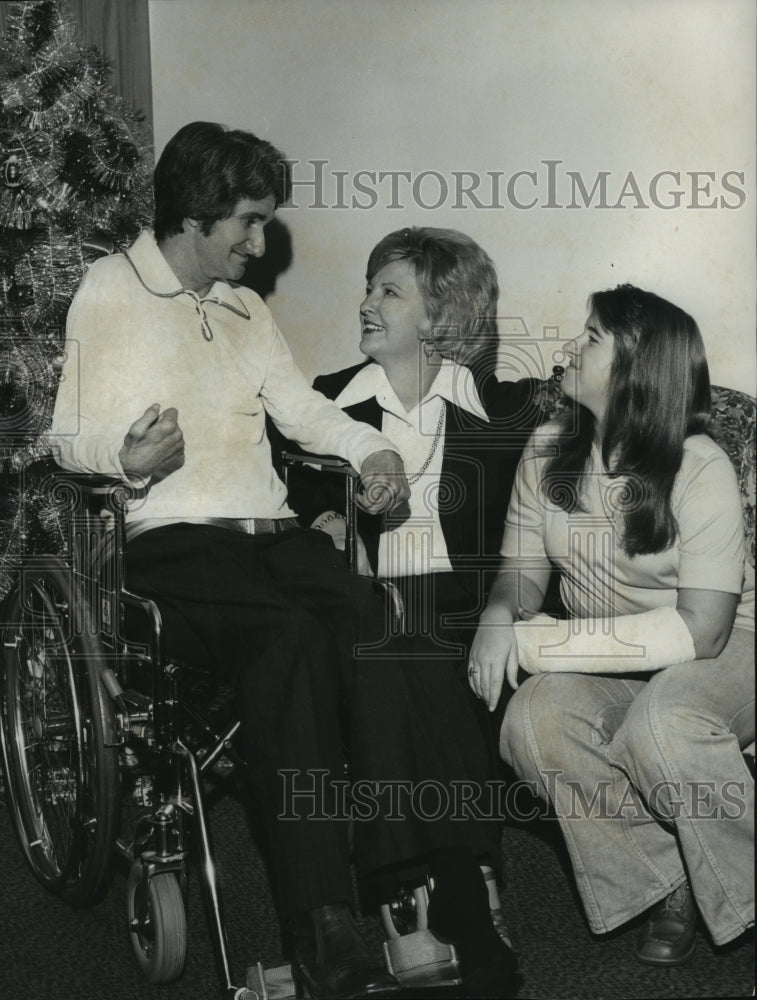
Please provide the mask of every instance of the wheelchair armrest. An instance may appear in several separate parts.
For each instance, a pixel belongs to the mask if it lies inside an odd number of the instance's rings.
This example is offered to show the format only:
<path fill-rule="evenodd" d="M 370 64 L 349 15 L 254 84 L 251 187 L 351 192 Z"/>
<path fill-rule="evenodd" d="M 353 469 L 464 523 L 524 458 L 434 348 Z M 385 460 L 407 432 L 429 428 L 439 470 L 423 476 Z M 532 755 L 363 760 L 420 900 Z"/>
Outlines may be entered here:
<path fill-rule="evenodd" d="M 285 483 L 288 487 L 288 471 L 291 466 L 296 465 L 310 466 L 320 468 L 322 472 L 344 476 L 345 494 L 346 539 L 345 548 L 349 569 L 355 573 L 357 565 L 356 496 L 356 485 L 360 476 L 347 460 L 331 456 L 308 455 L 283 451 L 281 455 Z"/>
<path fill-rule="evenodd" d="M 145 491 L 116 476 L 84 473 L 64 469 L 48 457 L 28 464 L 23 471 L 26 478 L 21 488 L 27 500 L 22 531 L 32 538 L 32 545 L 39 547 L 35 537 L 40 534 L 44 553 L 53 549 L 70 554 L 80 571 L 97 575 L 114 550 L 125 545 L 125 521 L 128 506 L 145 495 Z"/>
<path fill-rule="evenodd" d="M 126 499 L 138 499 L 145 496 L 148 491 L 148 487 L 134 484 L 117 476 L 112 476 L 101 474 L 74 472 L 58 467 L 52 473 L 55 480 L 72 484 L 82 490 L 85 494 L 93 496 L 107 496 L 114 495 L 120 499 L 121 495 Z"/>
<path fill-rule="evenodd" d="M 148 487 L 138 486 L 117 476 L 76 472 L 53 466 L 47 473 L 42 485 L 47 485 L 53 496 L 64 497 L 72 504 L 72 510 L 81 506 L 93 513 L 108 511 L 116 515 L 124 515 L 128 505 L 132 501 L 141 499 L 147 495 Z"/>
<path fill-rule="evenodd" d="M 51 455 L 29 462 L 23 469 L 27 479 L 42 486 L 49 485 L 52 489 L 57 484 L 67 484 L 88 496 L 107 496 L 111 494 L 124 495 L 125 499 L 139 499 L 148 493 L 148 487 L 140 487 L 116 475 L 93 473 L 85 473 L 66 469 L 56 463 Z"/>
<path fill-rule="evenodd" d="M 298 464 L 303 465 L 308 465 L 339 474 L 358 478 L 359 475 L 347 460 L 330 456 L 307 455 L 299 453 L 294 453 L 283 451 L 280 457 L 285 467 Z"/>
<path fill-rule="evenodd" d="M 356 572 L 357 549 L 355 487 L 359 475 L 347 460 L 328 456 L 317 456 L 283 451 L 281 457 L 286 479 L 286 472 L 291 465 L 308 465 L 320 468 L 324 472 L 345 476 L 346 530 L 346 551 L 348 564 L 352 572 Z M 392 621 L 394 630 L 402 630 L 404 622 L 404 605 L 402 597 L 396 586 L 389 581 L 377 578 L 372 581 L 386 592 L 392 611 Z"/>

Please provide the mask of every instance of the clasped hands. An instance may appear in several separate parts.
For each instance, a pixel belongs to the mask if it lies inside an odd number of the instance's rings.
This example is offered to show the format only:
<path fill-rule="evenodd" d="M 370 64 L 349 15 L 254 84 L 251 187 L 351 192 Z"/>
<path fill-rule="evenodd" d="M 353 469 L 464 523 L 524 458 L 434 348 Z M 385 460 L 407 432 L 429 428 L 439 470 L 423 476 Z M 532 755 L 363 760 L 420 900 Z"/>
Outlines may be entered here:
<path fill-rule="evenodd" d="M 385 450 L 371 454 L 362 464 L 359 487 L 355 495 L 356 503 L 364 510 L 372 514 L 387 512 L 409 500 L 410 492 L 401 458 L 394 451 Z M 334 511 L 325 511 L 313 521 L 312 527 L 329 535 L 337 549 L 344 551 L 346 547 L 346 523 L 343 516 Z M 362 537 L 356 535 L 355 570 L 359 575 L 374 576 Z"/>
<path fill-rule="evenodd" d="M 363 461 L 360 472 L 360 485 L 356 493 L 356 503 L 369 514 L 387 513 L 410 499 L 410 490 L 405 474 L 404 465 L 398 453 L 388 449 L 372 453 Z"/>

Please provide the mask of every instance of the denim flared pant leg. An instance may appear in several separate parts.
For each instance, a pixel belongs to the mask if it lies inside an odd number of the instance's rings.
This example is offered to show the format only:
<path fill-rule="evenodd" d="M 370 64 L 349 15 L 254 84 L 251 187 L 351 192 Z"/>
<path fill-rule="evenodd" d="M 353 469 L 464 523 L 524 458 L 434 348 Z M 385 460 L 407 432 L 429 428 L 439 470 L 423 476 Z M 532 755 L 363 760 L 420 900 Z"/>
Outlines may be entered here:
<path fill-rule="evenodd" d="M 654 677 L 631 705 L 610 746 L 610 760 L 625 771 L 657 815 L 674 824 L 681 851 L 698 907 L 715 944 L 726 944 L 754 923 L 754 780 L 741 751 L 754 740 L 754 634 L 743 629 L 734 629 L 725 651 L 715 660 L 701 660 L 668 668 Z"/>
<path fill-rule="evenodd" d="M 546 674 L 528 679 L 512 698 L 502 725 L 500 754 L 542 797 L 551 800 L 564 835 L 589 924 L 596 934 L 612 930 L 659 901 L 689 876 L 704 918 L 716 944 L 730 940 L 753 922 L 753 823 L 754 787 L 740 751 L 754 739 L 753 643 L 751 633 L 736 628 L 721 657 L 668 667 L 648 680 L 575 674 Z"/>

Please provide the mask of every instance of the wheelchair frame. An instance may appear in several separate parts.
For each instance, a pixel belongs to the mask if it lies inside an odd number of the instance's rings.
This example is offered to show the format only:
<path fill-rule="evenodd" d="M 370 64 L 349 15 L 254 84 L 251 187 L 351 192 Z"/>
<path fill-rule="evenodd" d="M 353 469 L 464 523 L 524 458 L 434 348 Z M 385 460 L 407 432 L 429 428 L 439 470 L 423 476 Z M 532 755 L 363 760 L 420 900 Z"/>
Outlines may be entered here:
<path fill-rule="evenodd" d="M 247 766 L 232 745 L 241 723 L 235 718 L 218 730 L 181 697 L 182 680 L 201 672 L 166 656 L 161 616 L 156 603 L 125 588 L 125 512 L 143 494 L 118 478 L 72 473 L 42 462 L 41 492 L 46 489 L 69 525 L 63 554 L 30 556 L 19 565 L 17 582 L 3 601 L 0 625 L 3 640 L 0 682 L 0 753 L 14 826 L 27 862 L 42 885 L 74 906 L 90 906 L 106 893 L 115 861 L 128 864 L 127 898 L 128 924 L 136 959 L 144 975 L 153 983 L 171 982 L 181 976 L 186 958 L 187 936 L 185 906 L 190 827 L 199 845 L 200 874 L 225 998 L 252 1000 L 259 994 L 234 983 L 202 780 L 225 758 L 239 766 Z M 454 950 L 436 941 L 426 929 L 427 891 L 422 887 L 381 908 L 387 965 L 395 974 L 441 972 L 450 984 L 457 982 Z M 282 459 L 285 483 L 289 468 L 300 462 L 344 475 L 348 566 L 356 565 L 356 475 L 346 461 L 284 453 Z M 128 795 L 146 810 L 128 837 L 119 832 L 122 795 Z M 395 627 L 401 626 L 403 610 L 400 595 L 390 583 L 380 580 L 391 597 Z M 138 615 L 141 638 L 128 637 L 127 619 Z"/>
<path fill-rule="evenodd" d="M 183 971 L 186 955 L 186 866 L 190 820 L 199 846 L 200 872 L 225 996 L 252 1000 L 256 993 L 234 984 L 202 782 L 223 756 L 244 767 L 231 743 L 241 724 L 235 718 L 218 731 L 180 697 L 181 680 L 191 668 L 166 657 L 160 611 L 155 603 L 125 587 L 125 510 L 139 494 L 122 481 L 108 477 L 73 474 L 56 468 L 41 482 L 64 512 L 69 528 L 64 554 L 28 557 L 19 568 L 18 580 L 2 604 L 3 657 L 0 690 L 0 750 L 13 822 L 26 859 L 41 884 L 73 905 L 90 906 L 106 892 L 114 860 L 120 858 L 130 865 L 127 893 L 129 928 L 138 964 L 151 982 L 174 981 Z M 118 836 L 120 792 L 131 786 L 131 794 L 150 807 L 129 837 Z M 127 637 L 124 625 L 130 612 L 139 614 L 147 628 L 140 642 Z M 188 746 L 188 725 L 203 736 L 201 744 Z M 148 695 L 131 682 L 147 678 Z"/>

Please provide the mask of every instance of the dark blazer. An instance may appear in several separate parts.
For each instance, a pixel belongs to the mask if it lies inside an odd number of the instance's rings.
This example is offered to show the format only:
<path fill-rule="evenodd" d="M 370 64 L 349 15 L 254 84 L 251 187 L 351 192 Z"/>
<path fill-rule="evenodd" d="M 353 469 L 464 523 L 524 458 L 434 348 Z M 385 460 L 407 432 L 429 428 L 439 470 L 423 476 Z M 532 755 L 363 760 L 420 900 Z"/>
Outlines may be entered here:
<path fill-rule="evenodd" d="M 516 383 L 505 383 L 491 378 L 477 385 L 489 422 L 485 422 L 457 405 L 447 403 L 444 443 L 439 498 L 439 517 L 452 566 L 466 590 L 479 598 L 488 590 L 499 562 L 498 556 L 513 479 L 522 450 L 532 431 L 544 418 L 542 402 L 544 383 L 534 379 L 524 379 Z M 344 510 L 344 491 L 340 478 L 307 470 L 290 474 L 290 503 L 308 525 L 323 510 Z M 313 387 L 334 400 L 369 361 L 332 374 L 316 377 Z M 381 518 L 358 512 L 358 527 L 375 573 L 377 564 Z M 375 396 L 344 409 L 353 418 L 381 430 L 383 411 Z"/>

